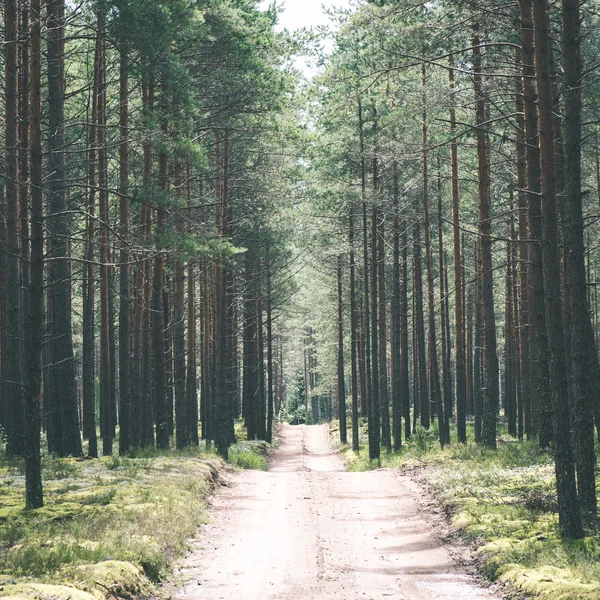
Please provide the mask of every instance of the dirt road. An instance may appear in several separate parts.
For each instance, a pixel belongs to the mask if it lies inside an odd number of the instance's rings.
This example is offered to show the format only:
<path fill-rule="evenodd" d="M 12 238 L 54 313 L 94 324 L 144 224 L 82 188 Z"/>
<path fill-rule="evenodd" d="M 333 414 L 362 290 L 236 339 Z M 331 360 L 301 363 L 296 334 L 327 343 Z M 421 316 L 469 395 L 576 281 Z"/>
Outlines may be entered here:
<path fill-rule="evenodd" d="M 211 520 L 196 543 L 196 547 L 179 572 L 188 581 L 175 597 L 188 600 L 217 599 L 234 600 L 377 600 L 390 598 L 409 600 L 457 599 L 464 600 L 494 600 L 496 596 L 477 585 L 476 580 L 453 560 L 450 547 L 440 541 L 439 519 L 432 518 L 427 502 L 411 480 L 391 470 L 381 470 L 362 473 L 345 472 L 340 457 L 330 449 L 327 426 L 284 426 L 280 431 L 279 448 L 274 452 L 268 472 L 246 471 L 234 474 L 230 483 L 215 498 Z"/>

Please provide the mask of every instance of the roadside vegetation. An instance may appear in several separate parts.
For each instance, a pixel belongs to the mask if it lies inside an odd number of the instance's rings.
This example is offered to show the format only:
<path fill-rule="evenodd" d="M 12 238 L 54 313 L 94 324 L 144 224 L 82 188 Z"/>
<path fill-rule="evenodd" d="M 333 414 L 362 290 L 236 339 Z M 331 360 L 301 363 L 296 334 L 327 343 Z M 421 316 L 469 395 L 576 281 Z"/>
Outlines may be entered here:
<path fill-rule="evenodd" d="M 588 600 L 600 598 L 600 537 L 597 521 L 587 521 L 585 540 L 561 540 L 559 529 L 553 459 L 550 453 L 541 449 L 536 441 L 519 441 L 500 431 L 497 450 L 490 450 L 475 444 L 473 427 L 467 428 L 468 440 L 466 445 L 454 443 L 441 449 L 436 425 L 429 430 L 418 427 L 399 452 L 382 453 L 380 462 L 368 460 L 366 425 L 361 425 L 361 450 L 357 455 L 346 444 L 340 447 L 349 470 L 362 471 L 380 467 L 401 469 L 413 475 L 438 498 L 452 523 L 468 541 L 476 544 L 480 571 L 488 580 L 507 584 L 519 592 L 546 600 Z M 339 424 L 335 422 L 331 429 L 332 439 L 337 441 Z M 452 430 L 452 440 L 457 438 Z"/>
<path fill-rule="evenodd" d="M 34 511 L 26 511 L 24 500 L 24 465 L 22 460 L 8 459 L 0 450 L 0 597 L 21 598 L 69 598 L 73 600 L 90 600 L 110 597 L 129 598 L 149 595 L 157 583 L 170 573 L 173 561 L 185 553 L 190 539 L 196 535 L 199 526 L 207 521 L 206 501 L 226 465 L 214 451 L 192 447 L 179 451 L 131 450 L 124 458 L 116 455 L 95 460 L 67 459 L 44 456 L 42 464 L 46 495 L 45 507 Z M 230 448 L 229 463 L 235 468 L 266 469 L 267 443 L 241 441 Z M 241 440 L 245 430 L 238 424 L 236 432 Z"/>

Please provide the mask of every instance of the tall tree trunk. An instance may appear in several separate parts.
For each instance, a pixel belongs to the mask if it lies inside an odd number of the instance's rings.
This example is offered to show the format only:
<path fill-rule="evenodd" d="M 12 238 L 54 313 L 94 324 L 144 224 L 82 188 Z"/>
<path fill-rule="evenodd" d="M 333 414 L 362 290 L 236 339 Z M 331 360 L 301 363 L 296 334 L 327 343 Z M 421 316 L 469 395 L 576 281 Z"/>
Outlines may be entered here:
<path fill-rule="evenodd" d="M 174 286 L 173 275 L 175 268 L 170 256 L 168 262 L 165 256 L 165 281 L 163 287 L 163 328 L 165 344 L 165 378 L 166 400 L 165 410 L 166 420 L 169 437 L 173 435 L 174 431 L 174 378 L 173 355 L 174 325 L 174 312 L 173 308 Z"/>
<path fill-rule="evenodd" d="M 195 265 L 190 259 L 187 266 L 187 324 L 188 328 L 187 343 L 186 388 L 186 409 L 188 433 L 188 440 L 191 445 L 198 446 L 199 442 L 198 427 L 198 406 L 197 383 L 197 346 L 196 299 Z M 188 231 L 191 231 L 191 215 L 190 211 L 192 204 L 190 168 L 188 164 L 186 171 L 186 203 L 190 217 L 188 223 Z M 200 324 L 203 316 L 200 316 Z"/>
<path fill-rule="evenodd" d="M 513 304 L 513 263 L 512 239 L 514 232 L 514 227 L 512 219 L 512 213 L 513 207 L 511 202 L 511 213 L 507 229 L 508 237 L 506 252 L 506 268 L 505 317 L 505 375 L 504 398 L 504 411 L 508 426 L 508 431 L 509 435 L 516 436 L 516 415 L 514 397 L 515 399 L 515 380 L 514 361 L 515 359 L 513 334 L 514 330 L 514 315 L 516 307 Z"/>
<path fill-rule="evenodd" d="M 19 109 L 19 194 L 20 246 L 21 300 L 22 338 L 21 349 L 21 371 L 25 377 L 26 367 L 25 345 L 31 336 L 30 329 L 30 272 L 29 195 L 30 174 L 29 163 L 29 38 L 29 0 L 19 0 L 20 6 L 19 25 L 20 29 L 19 38 L 19 65 L 18 69 Z M 25 386 L 21 393 L 24 403 L 27 392 Z"/>
<path fill-rule="evenodd" d="M 516 88 L 517 135 L 516 151 L 517 165 L 518 205 L 519 265 L 519 292 L 517 313 L 519 321 L 518 333 L 519 359 L 518 363 L 520 384 L 519 389 L 519 399 L 517 411 L 517 437 L 522 440 L 524 435 L 524 423 L 525 405 L 530 406 L 531 398 L 529 336 L 530 332 L 529 322 L 528 289 L 529 234 L 528 201 L 527 187 L 528 183 L 527 158 L 527 151 L 525 134 L 524 89 L 523 79 L 517 79 Z M 519 68 L 522 62 L 521 50 L 517 50 L 515 63 Z"/>
<path fill-rule="evenodd" d="M 386 316 L 387 308 L 386 295 L 385 242 L 385 216 L 381 210 L 377 231 L 377 264 L 378 275 L 377 280 L 378 288 L 378 306 L 379 374 L 379 383 L 381 430 L 381 444 L 388 450 L 392 450 L 392 443 L 390 425 L 388 380 L 387 357 L 387 320 Z M 376 181 L 376 196 L 379 201 L 379 166 L 374 167 L 374 172 L 377 176 Z"/>
<path fill-rule="evenodd" d="M 229 443 L 228 430 L 228 410 L 229 398 L 227 392 L 228 345 L 227 334 L 227 281 L 223 258 L 218 258 L 215 264 L 215 330 L 214 334 L 215 354 L 215 411 L 214 418 L 215 428 L 214 435 L 215 443 L 218 453 L 227 460 Z M 224 163 L 223 156 L 225 152 L 222 141 L 218 137 L 215 146 L 215 178 L 214 182 L 215 196 L 215 223 L 217 234 L 224 239 L 227 234 L 226 229 L 226 201 L 223 186 L 224 175 L 223 170 Z"/>
<path fill-rule="evenodd" d="M 398 164 L 395 159 L 392 166 L 393 188 L 393 272 L 392 317 L 392 374 L 392 399 L 393 421 L 392 430 L 394 451 L 400 450 L 402 442 L 402 427 L 403 405 L 404 404 L 402 379 L 403 375 L 401 365 L 402 358 L 401 349 L 402 326 L 401 319 L 401 282 L 400 259 L 400 226 L 399 203 L 398 170 Z"/>
<path fill-rule="evenodd" d="M 561 304 L 560 269 L 557 244 L 558 238 L 553 119 L 553 102 L 549 58 L 550 35 L 547 0 L 533 0 L 533 22 L 534 26 L 536 79 L 538 88 L 539 138 L 542 190 L 542 221 L 543 235 L 542 246 L 546 320 L 550 363 L 551 393 L 553 412 L 553 445 L 559 509 L 559 523 L 563 537 L 579 539 L 584 536 L 580 513 L 575 478 L 574 460 L 569 422 L 569 407 L 565 400 L 568 394 Z"/>
<path fill-rule="evenodd" d="M 345 371 L 344 356 L 343 315 L 343 296 L 342 273 L 342 256 L 338 254 L 336 271 L 337 277 L 337 301 L 338 323 L 338 351 L 337 374 L 338 408 L 338 414 L 340 425 L 340 442 L 343 444 L 347 443 L 346 401 Z"/>
<path fill-rule="evenodd" d="M 478 444 L 482 442 L 482 426 L 483 404 L 483 375 L 481 354 L 483 339 L 483 317 L 482 284 L 480 253 L 481 242 L 480 239 L 476 242 L 475 263 L 476 282 L 475 285 L 475 308 L 474 341 L 473 370 L 474 374 L 473 381 L 473 397 L 475 424 L 475 440 Z"/>
<path fill-rule="evenodd" d="M 246 277 L 244 296 L 244 339 L 243 344 L 244 348 L 243 365 L 243 385 L 245 413 L 247 428 L 247 436 L 249 440 L 256 439 L 258 426 L 257 401 L 258 390 L 256 372 L 258 368 L 257 351 L 256 292 L 256 272 L 251 247 L 245 255 L 245 279 Z"/>
<path fill-rule="evenodd" d="M 258 414 L 259 418 L 258 427 L 258 438 L 262 440 L 266 440 L 266 404 L 264 362 L 264 346 L 263 293 L 262 282 L 259 281 L 259 290 L 257 304 L 257 344 L 258 366 L 256 373 L 258 380 Z"/>
<path fill-rule="evenodd" d="M 351 364 L 352 408 L 352 448 L 354 452 L 359 452 L 359 415 L 358 392 L 358 354 L 357 350 L 358 334 L 358 319 L 356 301 L 356 267 L 354 241 L 355 234 L 354 227 L 354 209 L 351 205 L 349 219 L 350 273 L 350 305 L 351 327 Z M 363 391 L 361 388 L 361 396 Z"/>
<path fill-rule="evenodd" d="M 417 221 L 414 228 L 414 240 L 413 244 L 414 262 L 414 288 L 413 292 L 414 304 L 414 314 L 416 349 L 417 350 L 415 363 L 417 366 L 418 391 L 419 400 L 415 405 L 415 412 L 420 412 L 420 422 L 422 427 L 429 430 L 430 424 L 430 400 L 428 388 L 427 368 L 423 303 L 422 260 L 421 254 L 420 225 Z M 417 405 L 421 411 L 417 411 Z"/>
<path fill-rule="evenodd" d="M 129 186 L 129 123 L 128 70 L 129 66 L 127 48 L 121 48 L 120 65 L 119 110 L 119 131 L 120 135 L 119 154 L 119 230 L 120 239 L 119 294 L 120 299 L 119 310 L 119 399 L 120 403 L 119 420 L 120 429 L 119 444 L 119 454 L 124 454 L 131 445 L 131 423 L 133 414 L 131 410 L 131 397 L 130 376 L 131 372 L 130 349 L 131 327 L 130 323 L 131 307 L 130 297 L 129 238 L 129 202 L 128 198 Z"/>
<path fill-rule="evenodd" d="M 452 138 L 451 143 L 452 212 L 453 222 L 454 270 L 455 304 L 455 333 L 456 355 L 456 398 L 457 420 L 457 436 L 459 442 L 466 443 L 466 411 L 467 399 L 465 341 L 465 308 L 463 302 L 464 289 L 463 291 L 461 240 L 460 235 L 460 199 L 458 161 L 458 152 L 456 136 L 455 86 L 454 71 L 449 69 L 449 82 L 451 97 L 450 120 Z"/>
<path fill-rule="evenodd" d="M 377 265 L 377 224 L 379 216 L 377 206 L 375 203 L 372 208 L 371 237 L 371 356 L 371 364 L 372 368 L 369 422 L 369 456 L 371 460 L 380 458 L 380 421 L 379 358 L 378 329 L 377 280 L 378 276 Z"/>
<path fill-rule="evenodd" d="M 581 509 L 589 514 L 596 514 L 597 508 L 595 469 L 596 458 L 594 444 L 594 417 L 593 406 L 600 382 L 598 356 L 589 309 L 585 268 L 584 224 L 583 220 L 581 178 L 581 145 L 582 141 L 581 98 L 582 65 L 581 52 L 581 21 L 579 3 L 573 0 L 562 0 L 563 35 L 563 55 L 565 83 L 565 142 L 566 178 L 565 215 L 566 219 L 565 254 L 565 267 L 569 295 L 572 330 L 571 341 L 571 385 L 578 488 Z"/>
<path fill-rule="evenodd" d="M 100 241 L 100 365 L 100 421 L 103 446 L 103 455 L 108 456 L 112 455 L 113 434 L 114 424 L 113 420 L 112 389 L 114 384 L 112 380 L 110 331 L 111 327 L 110 316 L 110 281 L 111 271 L 110 267 L 108 185 L 108 172 L 106 140 L 106 103 L 105 16 L 103 11 L 99 10 L 97 14 L 98 40 L 97 47 L 98 57 L 97 62 L 98 78 L 97 116 L 99 211 L 101 224 Z"/>
<path fill-rule="evenodd" d="M 65 0 L 49 0 L 47 11 L 48 103 L 49 145 L 49 184 L 50 216 L 48 220 L 49 258 L 52 263 L 48 285 L 51 310 L 51 323 L 49 355 L 49 397 L 45 396 L 52 414 L 48 421 L 49 440 L 53 439 L 52 450 L 59 456 L 81 456 L 83 452 L 79 430 L 76 380 L 72 336 L 72 312 L 70 308 L 70 284 L 69 235 L 70 231 L 67 202 L 64 121 L 64 44 Z"/>
<path fill-rule="evenodd" d="M 449 326 L 447 319 L 449 318 L 448 303 L 447 274 L 443 240 L 442 199 L 441 172 L 438 172 L 438 234 L 439 256 L 440 286 L 440 304 L 442 339 L 443 394 L 443 402 L 444 430 L 446 443 L 450 443 L 450 423 L 453 413 L 453 395 L 451 371 L 451 348 Z"/>
<path fill-rule="evenodd" d="M 402 400 L 402 412 L 405 422 L 405 439 L 408 440 L 411 436 L 410 401 L 409 362 L 409 343 L 408 320 L 408 240 L 407 225 L 405 221 L 403 224 L 404 229 L 401 238 L 402 255 L 401 272 L 400 302 L 400 384 L 402 392 L 401 396 Z M 415 416 L 417 409 L 415 405 Z"/>
<path fill-rule="evenodd" d="M 181 257 L 176 257 L 173 305 L 173 335 L 174 374 L 176 448 L 183 448 L 190 444 L 188 420 L 192 417 L 188 414 L 188 400 L 186 392 L 186 355 L 185 332 L 185 299 L 186 277 L 185 266 Z M 177 171 L 176 193 L 183 199 L 184 185 L 183 166 L 178 166 Z M 183 237 L 184 231 L 183 217 L 177 214 L 177 230 Z"/>
<path fill-rule="evenodd" d="M 365 393 L 362 399 L 362 416 L 367 418 L 370 413 L 370 408 L 372 388 L 371 363 L 371 333 L 370 310 L 369 277 L 368 226 L 366 195 L 366 164 L 364 138 L 364 125 L 361 99 L 359 96 L 358 103 L 359 137 L 360 147 L 361 192 L 362 204 L 363 248 L 363 309 L 364 307 L 363 316 L 364 348 L 365 360 L 364 364 L 365 372 Z"/>
<path fill-rule="evenodd" d="M 481 41 L 478 24 L 476 22 L 473 33 L 473 62 L 477 133 L 479 216 L 479 229 L 481 237 L 481 267 L 483 314 L 485 333 L 485 388 L 482 418 L 482 445 L 492 448 L 496 448 L 496 432 L 499 401 L 499 371 L 496 341 L 496 331 L 493 288 L 493 262 L 492 257 L 490 175 L 488 152 L 489 147 L 486 132 L 483 126 L 486 120 L 485 99 L 482 70 Z"/>
<path fill-rule="evenodd" d="M 19 230 L 19 183 L 18 110 L 18 0 L 6 0 L 4 13 L 5 29 L 5 162 L 6 181 L 5 188 L 6 242 L 4 303 L 5 307 L 5 344 L 9 349 L 4 356 L 4 388 L 3 393 L 8 410 L 7 453 L 13 456 L 22 456 L 25 451 L 24 409 L 22 387 L 22 350 L 23 325 L 21 307 L 20 255 L 21 249 Z"/>
<path fill-rule="evenodd" d="M 96 412 L 95 383 L 96 379 L 95 350 L 95 254 L 94 242 L 96 217 L 95 212 L 96 194 L 97 132 L 98 86 L 98 76 L 99 70 L 98 61 L 100 57 L 99 47 L 100 38 L 97 34 L 94 64 L 94 76 L 92 96 L 91 100 L 92 104 L 88 157 L 88 212 L 87 216 L 85 258 L 86 262 L 83 286 L 83 352 L 82 367 L 83 421 L 83 437 L 88 440 L 88 455 L 93 458 L 98 458 L 96 422 Z"/>
<path fill-rule="evenodd" d="M 26 448 L 25 460 L 26 482 L 26 509 L 39 508 L 43 506 L 43 498 L 40 451 L 40 404 L 42 365 L 41 361 L 44 318 L 44 308 L 43 304 L 44 290 L 43 187 L 42 158 L 42 107 L 41 62 L 42 58 L 41 41 L 41 11 L 40 0 L 31 0 L 31 64 L 30 113 L 29 124 L 30 128 L 31 192 L 31 273 L 30 304 L 31 314 L 30 335 L 27 354 L 28 362 L 28 384 L 25 403 Z"/>
<path fill-rule="evenodd" d="M 266 295 L 267 305 L 266 309 L 267 327 L 267 432 L 266 441 L 270 444 L 272 441 L 274 410 L 274 387 L 273 356 L 272 307 L 272 288 L 271 290 L 272 264 L 270 258 L 269 244 L 267 242 L 266 249 Z"/>
<path fill-rule="evenodd" d="M 431 402 L 438 416 L 440 441 L 442 448 L 447 442 L 445 435 L 445 423 L 440 384 L 440 377 L 437 350 L 434 286 L 432 253 L 430 235 L 429 198 L 428 146 L 427 101 L 426 90 L 427 92 L 426 69 L 424 62 L 422 68 L 422 158 L 423 180 L 423 207 L 426 262 L 426 269 L 428 292 L 428 334 L 428 361 Z"/>
<path fill-rule="evenodd" d="M 158 448 L 166 450 L 169 446 L 169 420 L 167 400 L 167 389 L 165 355 L 164 311 L 163 294 L 165 258 L 162 238 L 165 232 L 166 224 L 166 213 L 159 200 L 156 206 L 155 249 L 154 266 L 152 280 L 152 355 L 156 443 Z M 159 156 L 159 167 L 158 184 L 162 193 L 166 195 L 168 188 L 168 157 L 166 151 L 162 150 Z M 166 85 L 163 81 L 161 87 L 162 96 L 161 103 L 163 107 L 167 104 Z M 161 129 L 166 138 L 168 134 L 168 124 L 165 116 L 162 116 Z"/>
<path fill-rule="evenodd" d="M 540 160 L 540 152 L 538 144 L 538 116 L 536 108 L 537 97 L 535 79 L 532 10 L 531 0 L 520 0 L 522 51 L 523 89 L 527 175 L 527 196 L 529 211 L 529 231 L 531 242 L 528 249 L 529 279 L 529 296 L 527 301 L 529 322 L 528 340 L 530 393 L 526 400 L 525 409 L 525 433 L 529 436 L 534 436 L 540 433 L 540 416 L 551 403 L 550 396 L 548 364 L 548 346 L 544 306 L 545 307 L 542 249 L 541 183 Z M 540 439 L 543 445 L 549 439 Z"/>

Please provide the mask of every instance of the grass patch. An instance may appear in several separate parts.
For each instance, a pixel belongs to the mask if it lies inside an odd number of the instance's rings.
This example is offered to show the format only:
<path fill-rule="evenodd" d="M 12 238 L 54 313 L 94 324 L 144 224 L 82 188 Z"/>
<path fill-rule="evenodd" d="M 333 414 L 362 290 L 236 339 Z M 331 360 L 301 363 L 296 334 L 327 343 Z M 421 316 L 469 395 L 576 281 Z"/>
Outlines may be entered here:
<path fill-rule="evenodd" d="M 0 460 L 0 596 L 66 598 L 81 600 L 119 596 L 125 598 L 143 595 L 168 572 L 173 559 L 183 554 L 200 524 L 206 522 L 205 501 L 217 477 L 221 463 L 218 458 L 197 448 L 175 452 L 133 451 L 126 457 L 107 457 L 95 460 L 43 458 L 45 507 L 34 511 L 24 511 L 24 478 L 20 461 Z"/>
<path fill-rule="evenodd" d="M 440 448 L 437 427 L 426 430 L 419 427 L 398 453 L 382 452 L 380 461 L 369 461 L 366 423 L 361 423 L 360 438 L 361 451 L 355 454 L 349 445 L 342 446 L 334 440 L 339 440 L 339 426 L 332 426 L 332 438 L 342 452 L 349 470 L 360 471 L 381 467 L 417 468 L 427 484 L 445 508 L 455 526 L 469 539 L 477 543 L 483 574 L 492 581 L 506 582 L 525 594 L 548 600 L 596 600 L 600 598 L 600 536 L 597 523 L 588 524 L 586 539 L 578 541 L 562 541 L 559 536 L 553 459 L 550 454 L 540 449 L 535 442 L 521 442 L 508 436 L 501 426 L 499 430 L 498 449 L 494 451 L 479 447 L 473 440 L 473 428 L 468 426 L 468 444 L 454 443 L 444 449 Z M 456 431 L 453 427 L 452 439 L 456 440 Z"/>
<path fill-rule="evenodd" d="M 261 441 L 246 441 L 244 442 L 239 442 L 235 445 L 230 447 L 228 460 L 229 464 L 242 469 L 258 470 L 267 471 L 268 465 L 266 456 L 268 448 L 268 443 Z"/>

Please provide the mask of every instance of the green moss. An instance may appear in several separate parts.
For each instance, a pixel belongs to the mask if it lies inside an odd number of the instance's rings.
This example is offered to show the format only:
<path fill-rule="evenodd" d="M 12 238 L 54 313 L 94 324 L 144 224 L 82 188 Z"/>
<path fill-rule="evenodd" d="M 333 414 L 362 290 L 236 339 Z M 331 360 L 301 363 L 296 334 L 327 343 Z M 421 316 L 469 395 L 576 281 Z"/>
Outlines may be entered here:
<path fill-rule="evenodd" d="M 34 582 L 11 585 L 4 586 L 0 591 L 0 597 L 10 600 L 99 600 L 105 596 L 98 596 L 71 586 Z"/>
<path fill-rule="evenodd" d="M 139 458 L 120 458 L 117 466 L 108 458 L 91 461 L 44 461 L 55 477 L 45 482 L 45 507 L 34 511 L 24 511 L 24 478 L 10 473 L 0 478 L 2 498 L 0 513 L 0 578 L 16 579 L 16 583 L 3 589 L 2 596 L 66 598 L 72 593 L 73 600 L 90 600 L 78 591 L 104 596 L 88 582 L 105 582 L 110 595 L 137 596 L 152 581 L 159 581 L 168 570 L 174 558 L 183 554 L 200 524 L 206 521 L 205 500 L 218 477 L 222 461 L 197 449 L 169 455 L 157 453 Z M 50 588 L 35 587 L 42 582 Z M 11 485 L 4 485 L 10 477 Z"/>

